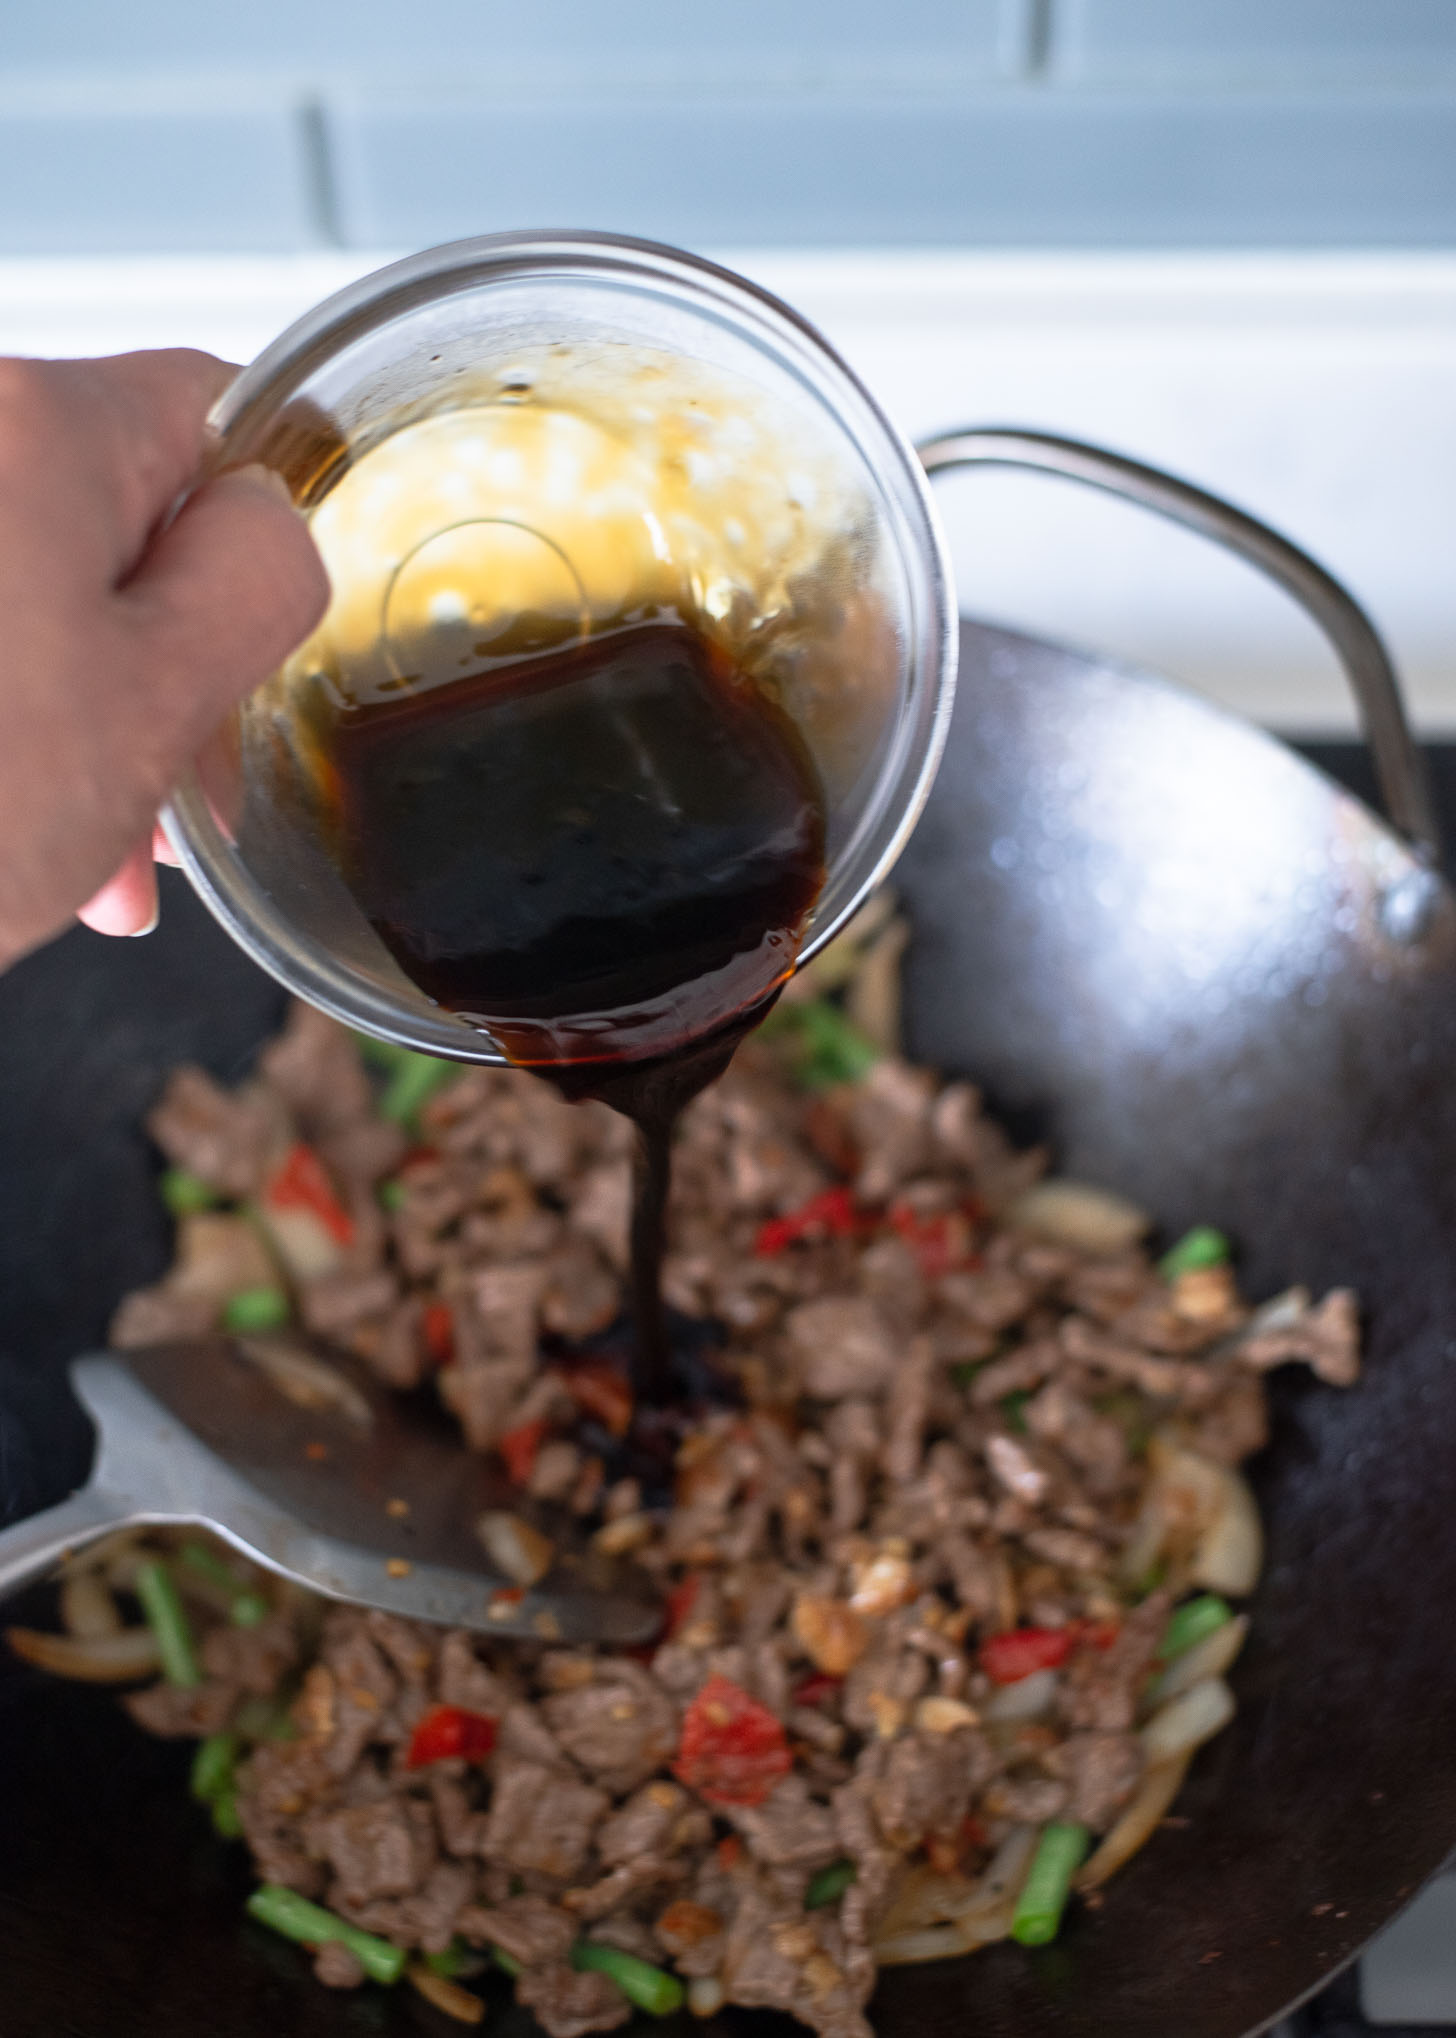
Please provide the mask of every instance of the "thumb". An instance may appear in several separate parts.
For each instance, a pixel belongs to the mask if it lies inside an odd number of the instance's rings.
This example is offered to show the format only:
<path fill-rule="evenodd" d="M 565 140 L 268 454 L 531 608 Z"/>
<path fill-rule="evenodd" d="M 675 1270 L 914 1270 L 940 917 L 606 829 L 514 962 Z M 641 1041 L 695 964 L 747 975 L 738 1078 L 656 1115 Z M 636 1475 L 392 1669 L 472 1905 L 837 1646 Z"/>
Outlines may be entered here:
<path fill-rule="evenodd" d="M 155 680 L 175 696 L 168 719 L 194 744 L 210 731 L 224 711 L 267 678 L 318 622 L 329 601 L 329 586 L 322 560 L 281 476 L 259 465 L 220 474 L 190 496 L 172 523 L 157 536 L 118 596 L 148 640 L 147 660 Z"/>

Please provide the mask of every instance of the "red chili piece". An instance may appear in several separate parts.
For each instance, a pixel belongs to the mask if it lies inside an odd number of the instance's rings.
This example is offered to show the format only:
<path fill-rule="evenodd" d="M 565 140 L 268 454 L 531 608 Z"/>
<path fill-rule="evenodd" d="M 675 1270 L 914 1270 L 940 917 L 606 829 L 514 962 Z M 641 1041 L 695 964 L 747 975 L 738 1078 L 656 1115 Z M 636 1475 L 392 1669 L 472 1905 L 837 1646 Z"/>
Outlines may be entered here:
<path fill-rule="evenodd" d="M 954 1211 L 922 1218 L 904 1203 L 892 1204 L 886 1214 L 890 1226 L 904 1241 L 911 1251 L 923 1276 L 932 1280 L 952 1270 L 978 1266 L 981 1260 L 972 1250 L 972 1227 L 979 1208 L 972 1199 Z"/>
<path fill-rule="evenodd" d="M 268 1184 L 264 1200 L 277 1211 L 306 1210 L 318 1218 L 334 1241 L 342 1246 L 352 1245 L 355 1235 L 354 1223 L 339 1201 L 317 1155 L 304 1143 L 298 1142 L 290 1150 Z"/>
<path fill-rule="evenodd" d="M 1004 1685 L 1018 1682 L 1038 1671 L 1060 1667 L 1071 1652 L 1077 1638 L 1072 1628 L 1025 1627 L 991 1637 L 981 1645 L 979 1655 L 982 1668 L 993 1682 Z"/>
<path fill-rule="evenodd" d="M 502 1435 L 497 1441 L 496 1448 L 505 1464 L 510 1481 L 517 1486 L 524 1486 L 531 1476 L 540 1447 L 550 1427 L 543 1419 L 522 1424 Z"/>
<path fill-rule="evenodd" d="M 439 1705 L 426 1712 L 414 1727 L 404 1766 L 412 1770 L 443 1759 L 458 1758 L 476 1762 L 483 1761 L 492 1751 L 496 1742 L 497 1722 L 491 1717 L 456 1707 Z"/>
<path fill-rule="evenodd" d="M 798 1706 L 812 1707 L 821 1704 L 834 1697 L 842 1688 L 844 1678 L 825 1672 L 815 1672 L 802 1681 L 792 1692 L 792 1702 Z"/>
<path fill-rule="evenodd" d="M 689 1573 L 667 1594 L 665 1602 L 666 1619 L 664 1633 L 666 1640 L 675 1637 L 690 1618 L 700 1593 L 702 1580 L 699 1573 Z"/>
<path fill-rule="evenodd" d="M 793 1765 L 782 1725 L 774 1714 L 729 1679 L 717 1673 L 709 1678 L 687 1709 L 673 1771 L 679 1780 L 710 1802 L 751 1806 L 761 1804 Z"/>
<path fill-rule="evenodd" d="M 448 1366 L 453 1361 L 455 1346 L 455 1333 L 453 1313 L 449 1305 L 440 1301 L 432 1301 L 424 1308 L 421 1325 L 424 1345 L 431 1363 L 440 1367 Z"/>
<path fill-rule="evenodd" d="M 1098 1621 L 1080 1619 L 1071 1623 L 1077 1645 L 1105 1651 L 1111 1647 L 1118 1637 L 1120 1630 L 1119 1623 L 1110 1620 Z"/>
<path fill-rule="evenodd" d="M 862 1228 L 862 1219 L 855 1205 L 852 1191 L 847 1186 L 837 1186 L 824 1191 L 811 1198 L 796 1211 L 765 1221 L 758 1230 L 754 1251 L 764 1257 L 778 1256 L 791 1244 L 806 1237 L 847 1237 L 856 1235 Z"/>

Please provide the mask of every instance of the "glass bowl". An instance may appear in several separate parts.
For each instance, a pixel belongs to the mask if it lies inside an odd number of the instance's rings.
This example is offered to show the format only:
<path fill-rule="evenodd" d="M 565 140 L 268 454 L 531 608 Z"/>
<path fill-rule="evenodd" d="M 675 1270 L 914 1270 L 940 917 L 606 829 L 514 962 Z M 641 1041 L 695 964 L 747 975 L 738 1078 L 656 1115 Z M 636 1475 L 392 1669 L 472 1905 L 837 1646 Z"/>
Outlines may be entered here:
<path fill-rule="evenodd" d="M 855 376 L 806 321 L 730 271 L 662 246 L 591 233 L 493 235 L 425 251 L 351 285 L 303 317 L 239 375 L 216 407 L 217 469 L 261 461 L 285 477 L 330 567 L 332 603 L 316 635 L 240 708 L 176 790 L 163 821 L 191 882 L 234 939 L 289 989 L 363 1032 L 428 1053 L 484 1063 L 509 1059 L 482 1024 L 437 1005 L 403 973 L 353 897 L 331 846 L 307 704 L 326 693 L 362 703 L 411 684 L 422 654 L 520 654 L 674 606 L 765 677 L 807 743 L 826 792 L 826 877 L 793 966 L 827 943 L 892 867 L 918 816 L 944 744 L 956 674 L 955 600 L 944 544 L 920 464 Z"/>

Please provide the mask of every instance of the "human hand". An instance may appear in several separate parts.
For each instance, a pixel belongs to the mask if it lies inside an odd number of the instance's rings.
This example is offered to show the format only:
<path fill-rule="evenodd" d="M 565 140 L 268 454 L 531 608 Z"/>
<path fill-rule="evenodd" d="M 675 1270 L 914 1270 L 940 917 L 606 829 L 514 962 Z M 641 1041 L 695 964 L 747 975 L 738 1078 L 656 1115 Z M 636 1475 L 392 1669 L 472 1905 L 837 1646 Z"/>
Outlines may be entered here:
<path fill-rule="evenodd" d="M 61 930 L 74 913 L 102 933 L 144 933 L 156 920 L 153 819 L 183 768 L 237 700 L 265 679 L 319 620 L 329 597 L 324 568 L 282 481 L 257 466 L 224 474 L 200 487 L 164 528 L 171 506 L 197 477 L 205 449 L 207 411 L 236 371 L 205 353 L 169 349 L 87 361 L 0 360 L 0 805 L 0 968 Z"/>

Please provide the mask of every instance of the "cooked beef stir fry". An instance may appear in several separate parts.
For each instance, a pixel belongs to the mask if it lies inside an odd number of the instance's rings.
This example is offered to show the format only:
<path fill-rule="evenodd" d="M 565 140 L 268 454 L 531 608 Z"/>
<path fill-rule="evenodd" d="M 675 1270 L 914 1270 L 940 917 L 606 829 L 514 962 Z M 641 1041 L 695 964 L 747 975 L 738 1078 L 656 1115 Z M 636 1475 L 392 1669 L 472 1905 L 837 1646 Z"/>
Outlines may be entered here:
<path fill-rule="evenodd" d="M 687 1114 L 677 1151 L 666 1284 L 671 1308 L 717 1330 L 708 1370 L 726 1389 L 638 1449 L 625 1373 L 602 1338 L 620 1315 L 626 1259 L 629 1133 L 604 1107 L 568 1105 L 531 1077 L 392 1056 L 372 1072 L 349 1034 L 301 1006 L 241 1089 L 179 1069 L 150 1119 L 179 1227 L 173 1270 L 119 1308 L 112 1334 L 121 1345 L 227 1328 L 286 1366 L 347 1349 L 399 1388 L 434 1380 L 472 1450 L 496 1452 L 524 1492 L 562 1502 L 660 1579 L 668 1612 L 660 1644 L 643 1654 L 500 1642 L 315 1602 L 193 1536 L 135 1532 L 82 1554 L 62 1585 L 66 1635 L 11 1632 L 20 1653 L 66 1675 L 159 1680 L 124 1700 L 144 1729 L 198 1739 L 193 1788 L 258 1865 L 257 1919 L 314 1949 L 318 1979 L 335 1988 L 408 1977 L 442 2010 L 478 2022 L 473 1973 L 498 1965 L 552 2038 L 614 2028 L 639 2009 L 771 2005 L 832 2038 L 863 2038 L 877 1966 L 1053 1937 L 1070 1890 L 1093 1891 L 1156 1829 L 1196 1748 L 1232 1717 L 1228 1671 L 1260 1567 L 1260 1523 L 1237 1464 L 1266 1440 L 1264 1371 L 1296 1359 L 1334 1386 L 1357 1375 L 1357 1311 L 1349 1291 L 1245 1305 L 1219 1234 L 1200 1227 L 1155 1263 L 1140 1213 L 1115 1196 L 1052 1178 L 983 1116 L 976 1090 L 880 1053 L 823 997 L 795 1002 Z"/>

